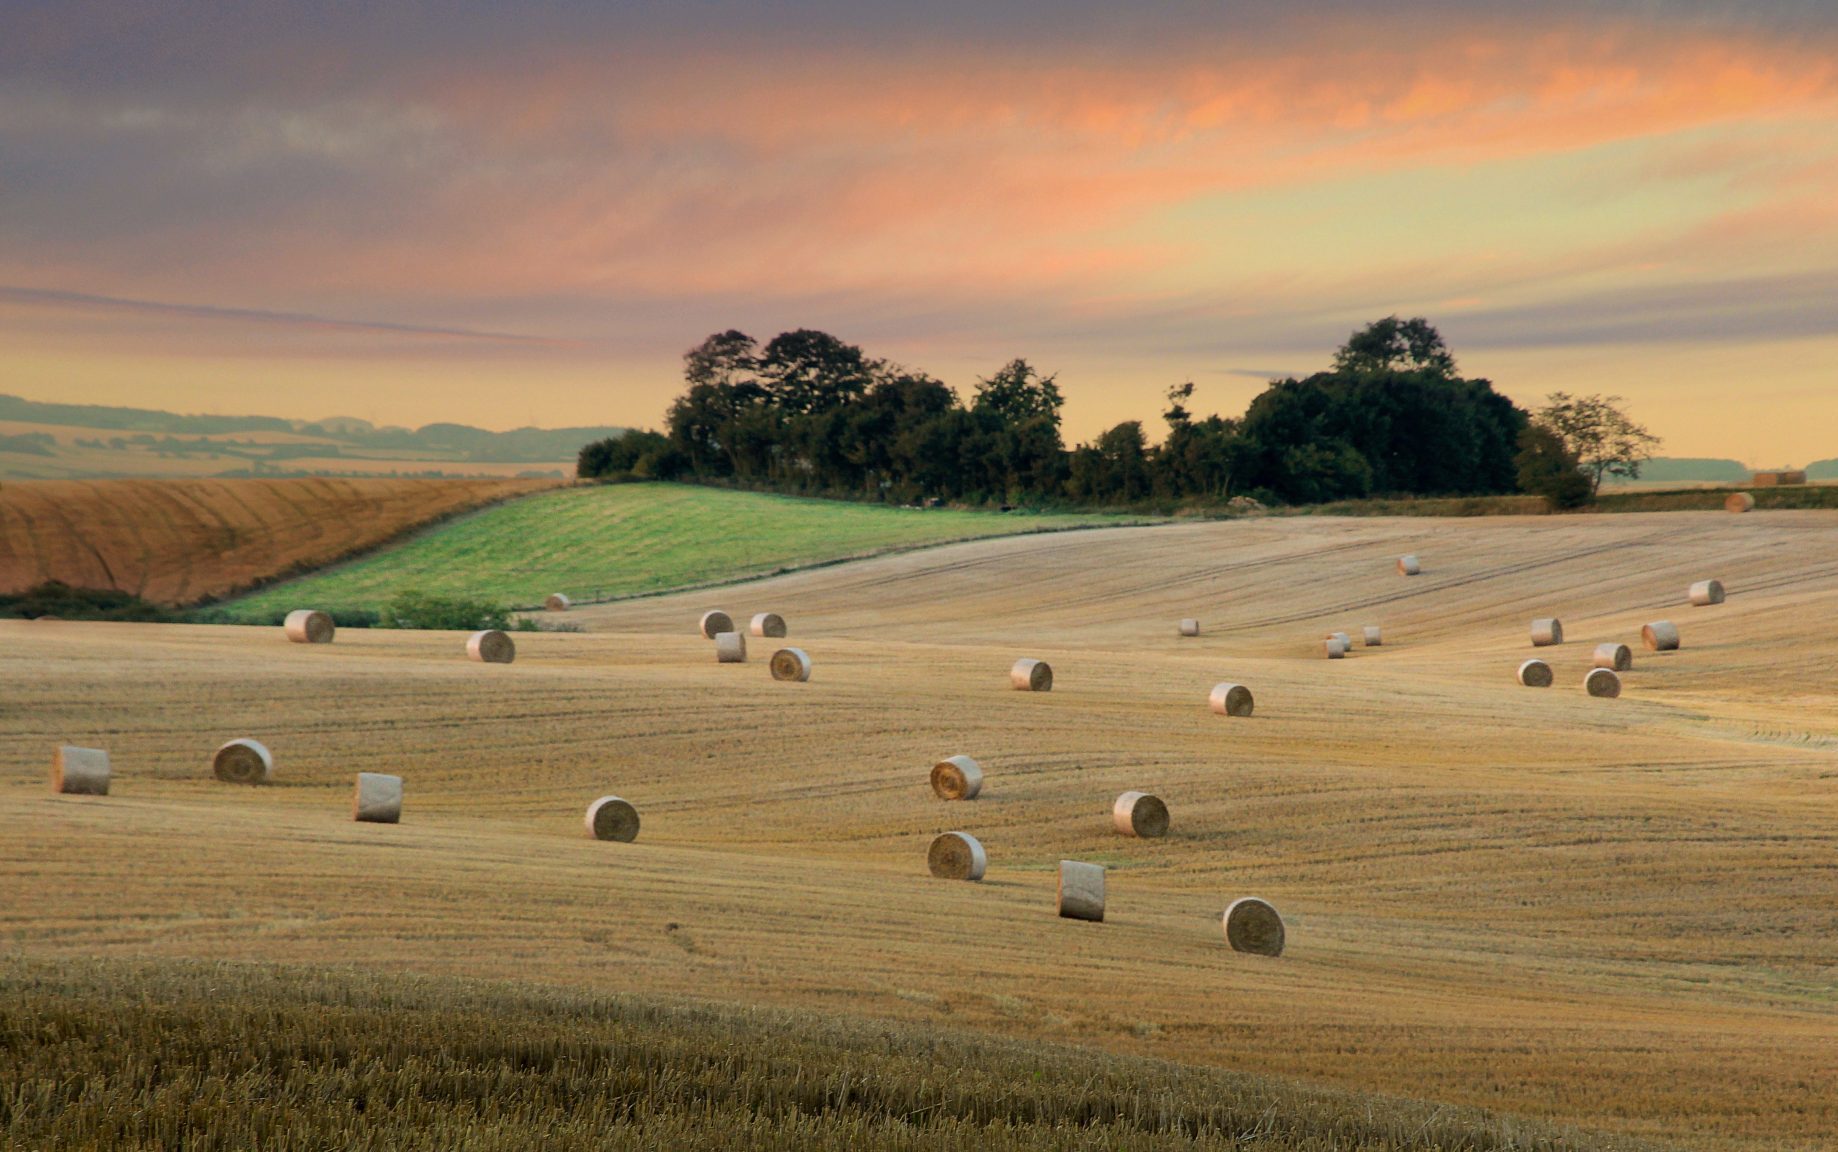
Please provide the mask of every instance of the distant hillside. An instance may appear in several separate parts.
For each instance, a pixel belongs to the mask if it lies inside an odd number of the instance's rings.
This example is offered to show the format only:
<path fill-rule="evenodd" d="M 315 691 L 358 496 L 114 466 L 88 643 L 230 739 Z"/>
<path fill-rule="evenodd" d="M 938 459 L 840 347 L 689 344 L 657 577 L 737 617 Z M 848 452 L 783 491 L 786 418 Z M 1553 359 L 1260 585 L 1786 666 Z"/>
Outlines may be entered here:
<path fill-rule="evenodd" d="M 1838 479 L 1838 459 L 1826 459 L 1809 464 L 1806 469 L 1809 480 L 1823 480 Z"/>
<path fill-rule="evenodd" d="M 1639 482 L 1742 482 L 1748 480 L 1751 470 L 1741 462 L 1732 459 L 1656 457 L 1641 466 Z"/>

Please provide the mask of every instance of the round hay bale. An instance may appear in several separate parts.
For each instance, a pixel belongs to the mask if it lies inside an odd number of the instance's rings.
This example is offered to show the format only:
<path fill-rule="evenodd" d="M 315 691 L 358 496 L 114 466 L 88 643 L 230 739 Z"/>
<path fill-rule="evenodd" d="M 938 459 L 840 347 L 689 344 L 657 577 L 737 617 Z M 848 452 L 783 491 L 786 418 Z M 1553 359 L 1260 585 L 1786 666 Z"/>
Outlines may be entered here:
<path fill-rule="evenodd" d="M 1517 672 L 1518 681 L 1525 686 L 1539 688 L 1548 688 L 1554 683 L 1554 676 L 1551 668 L 1544 660 L 1530 659 L 1521 664 Z"/>
<path fill-rule="evenodd" d="M 1222 716 L 1245 717 L 1252 715 L 1254 706 L 1253 696 L 1248 687 L 1230 682 L 1221 682 L 1214 687 L 1209 697 L 1209 705 L 1212 711 Z"/>
<path fill-rule="evenodd" d="M 61 794 L 104 796 L 108 794 L 110 781 L 110 765 L 107 750 L 70 746 L 59 746 L 54 752 L 51 779 L 51 791 Z"/>
<path fill-rule="evenodd" d="M 712 610 L 703 614 L 698 625 L 700 633 L 707 639 L 714 639 L 720 634 L 734 631 L 732 620 L 724 611 Z"/>
<path fill-rule="evenodd" d="M 954 755 L 936 763 L 931 771 L 930 782 L 934 793 L 941 799 L 949 801 L 974 799 L 980 792 L 983 780 L 983 773 L 977 762 L 965 755 Z"/>
<path fill-rule="evenodd" d="M 1642 641 L 1648 649 L 1655 651 L 1668 651 L 1677 650 L 1680 646 L 1680 637 L 1677 627 L 1669 621 L 1657 621 L 1644 626 L 1642 630 Z"/>
<path fill-rule="evenodd" d="M 966 833 L 953 831 L 941 834 L 932 841 L 928 851 L 928 865 L 931 875 L 936 878 L 965 881 L 980 881 L 984 876 L 987 860 L 984 848 L 976 838 Z"/>
<path fill-rule="evenodd" d="M 1608 669 L 1618 673 L 1630 670 L 1632 665 L 1631 649 L 1625 644 L 1607 642 L 1595 646 L 1592 661 L 1593 667 Z"/>
<path fill-rule="evenodd" d="M 1266 901 L 1251 897 L 1245 897 L 1233 901 L 1226 909 L 1223 918 L 1224 933 L 1229 946 L 1237 952 L 1276 957 L 1283 952 L 1285 941 L 1284 924 L 1277 910 Z"/>
<path fill-rule="evenodd" d="M 261 743 L 251 738 L 239 738 L 228 741 L 217 749 L 212 760 L 213 773 L 216 779 L 229 783 L 257 785 L 270 783 L 273 767 L 271 752 Z"/>
<path fill-rule="evenodd" d="M 1350 651 L 1352 644 L 1349 634 L 1341 631 L 1330 632 L 1325 634 L 1325 638 L 1338 641 L 1343 649 Z"/>
<path fill-rule="evenodd" d="M 1419 558 L 1414 554 L 1407 554 L 1397 559 L 1397 569 L 1400 574 L 1406 576 L 1415 576 L 1420 574 L 1421 568 Z"/>
<path fill-rule="evenodd" d="M 1371 647 L 1382 646 L 1382 640 L 1381 627 L 1377 625 L 1368 625 L 1363 627 L 1363 642 L 1365 646 Z"/>
<path fill-rule="evenodd" d="M 1340 637 L 1330 636 L 1323 641 L 1325 656 L 1330 659 L 1343 659 L 1347 654 L 1348 646 Z"/>
<path fill-rule="evenodd" d="M 1166 835 L 1169 825 L 1169 814 L 1165 803 L 1154 795 L 1138 791 L 1127 791 L 1119 796 L 1113 806 L 1113 822 L 1117 831 L 1124 835 L 1142 838 L 1159 838 Z"/>
<path fill-rule="evenodd" d="M 1726 498 L 1725 507 L 1727 512 L 1737 514 L 1751 512 L 1755 507 L 1755 501 L 1753 496 L 1746 492 L 1735 492 Z"/>
<path fill-rule="evenodd" d="M 812 666 L 809 656 L 800 648 L 784 648 L 775 652 L 770 659 L 770 671 L 774 680 L 793 682 L 806 682 L 810 679 Z"/>
<path fill-rule="evenodd" d="M 636 839 L 640 826 L 640 818 L 634 806 L 621 798 L 609 795 L 598 798 L 587 807 L 584 821 L 588 836 L 597 840 L 630 843 Z"/>
<path fill-rule="evenodd" d="M 746 638 L 744 634 L 732 631 L 720 632 L 715 636 L 717 661 L 721 663 L 746 663 Z"/>
<path fill-rule="evenodd" d="M 1560 619 L 1552 618 L 1537 618 L 1531 622 L 1531 644 L 1536 647 L 1559 645 L 1563 643 L 1563 630 Z"/>
<path fill-rule="evenodd" d="M 1694 606 L 1708 606 L 1722 604 L 1725 599 L 1724 587 L 1719 580 L 1712 579 L 1693 583 L 1688 590 L 1688 600 Z"/>
<path fill-rule="evenodd" d="M 403 799 L 403 780 L 398 776 L 378 773 L 360 772 L 357 776 L 353 808 L 353 819 L 358 822 L 399 823 Z"/>
<path fill-rule="evenodd" d="M 515 643 L 509 635 L 499 630 L 483 630 L 473 633 L 468 639 L 467 652 L 470 659 L 479 662 L 509 664 L 515 660 Z"/>
<path fill-rule="evenodd" d="M 775 613 L 757 613 L 751 619 L 749 629 L 752 636 L 763 638 L 784 638 L 789 634 L 783 617 Z"/>
<path fill-rule="evenodd" d="M 1083 862 L 1062 860 L 1060 864 L 1057 897 L 1059 917 L 1101 923 L 1104 918 L 1105 890 L 1105 868 L 1101 865 Z"/>
<path fill-rule="evenodd" d="M 287 639 L 295 643 L 324 644 L 333 642 L 336 630 L 334 622 L 330 615 L 316 610 L 300 609 L 288 613 L 284 620 L 284 631 Z"/>
<path fill-rule="evenodd" d="M 1591 697 L 1608 698 L 1619 697 L 1621 690 L 1621 681 L 1619 676 L 1614 670 L 1603 668 L 1594 668 L 1588 674 L 1585 680 L 1586 691 Z"/>
<path fill-rule="evenodd" d="M 1179 623 L 1179 634 L 1183 637 L 1197 637 L 1200 633 L 1199 621 L 1194 618 L 1183 618 Z"/>
<path fill-rule="evenodd" d="M 558 612 L 565 612 L 570 610 L 572 606 L 572 599 L 565 594 L 558 592 L 550 595 L 545 599 L 544 606 L 547 611 Z"/>
<path fill-rule="evenodd" d="M 1036 692 L 1051 691 L 1053 684 L 1053 673 L 1051 668 L 1046 662 L 1036 659 L 1024 658 L 1016 661 L 1011 668 L 1010 677 L 1012 686 L 1018 690 Z"/>

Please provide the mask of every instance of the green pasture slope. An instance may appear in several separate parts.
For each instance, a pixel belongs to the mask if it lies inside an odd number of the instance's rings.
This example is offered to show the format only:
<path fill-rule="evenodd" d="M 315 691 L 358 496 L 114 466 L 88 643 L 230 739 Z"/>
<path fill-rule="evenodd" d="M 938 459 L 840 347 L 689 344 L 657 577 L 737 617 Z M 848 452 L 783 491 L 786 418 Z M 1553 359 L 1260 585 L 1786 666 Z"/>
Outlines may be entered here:
<path fill-rule="evenodd" d="M 511 501 L 453 521 L 379 552 L 253 593 L 220 606 L 234 620 L 266 621 L 300 604 L 327 610 L 377 609 L 403 590 L 486 598 L 517 607 L 535 607 L 555 591 L 585 602 L 743 578 L 869 554 L 970 538 L 1139 522 L 1117 516 L 905 509 L 662 484 L 566 488 Z"/>

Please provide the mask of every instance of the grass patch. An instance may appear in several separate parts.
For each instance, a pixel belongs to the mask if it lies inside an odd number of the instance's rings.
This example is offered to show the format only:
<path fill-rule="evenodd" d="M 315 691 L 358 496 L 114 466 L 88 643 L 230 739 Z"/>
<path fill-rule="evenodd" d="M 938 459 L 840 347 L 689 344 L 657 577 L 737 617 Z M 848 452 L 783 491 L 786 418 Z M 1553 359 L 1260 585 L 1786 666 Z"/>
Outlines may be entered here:
<path fill-rule="evenodd" d="M 1468 1111 L 1050 1045 L 1031 1045 L 817 1014 L 672 1003 L 453 980 L 260 965 L 13 958 L 0 962 L 0 1137 L 6 1147 L 224 1150 L 254 1148 L 571 1150 L 588 1148 L 1045 1149 L 1443 1150 L 1465 1152 L 1633 1147 Z"/>
<path fill-rule="evenodd" d="M 292 606 L 311 605 L 322 610 L 379 609 L 404 590 L 481 599 L 532 608 L 558 590 L 583 603 L 758 576 L 883 552 L 963 539 L 1144 521 L 1109 515 L 906 509 L 663 484 L 634 484 L 570 488 L 499 505 L 416 536 L 402 544 L 219 606 L 232 619 L 264 620 Z"/>

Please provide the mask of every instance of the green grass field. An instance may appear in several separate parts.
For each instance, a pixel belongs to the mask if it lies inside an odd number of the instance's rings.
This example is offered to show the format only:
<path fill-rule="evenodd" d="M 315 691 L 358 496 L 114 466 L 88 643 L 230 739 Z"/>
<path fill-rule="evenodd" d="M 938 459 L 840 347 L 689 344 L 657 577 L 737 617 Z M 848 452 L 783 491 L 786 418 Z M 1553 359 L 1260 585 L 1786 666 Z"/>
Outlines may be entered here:
<path fill-rule="evenodd" d="M 288 609 L 308 604 L 326 610 L 375 609 L 403 590 L 486 598 L 517 607 L 534 607 L 555 591 L 586 602 L 731 580 L 887 551 L 973 538 L 1143 521 L 1113 516 L 904 509 L 661 484 L 569 488 L 503 504 L 437 527 L 398 546 L 228 602 L 221 608 L 233 619 L 265 622 Z"/>

